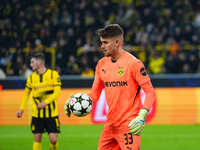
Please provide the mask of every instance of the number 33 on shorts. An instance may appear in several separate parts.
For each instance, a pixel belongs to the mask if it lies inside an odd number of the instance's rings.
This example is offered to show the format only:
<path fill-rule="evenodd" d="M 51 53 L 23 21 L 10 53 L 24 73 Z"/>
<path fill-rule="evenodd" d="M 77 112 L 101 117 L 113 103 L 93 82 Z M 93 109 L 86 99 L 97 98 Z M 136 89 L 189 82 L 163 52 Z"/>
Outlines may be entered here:
<path fill-rule="evenodd" d="M 140 150 L 140 136 L 135 136 L 131 133 L 130 132 L 128 133 L 124 133 L 123 138 L 124 144 L 124 148 L 128 150 Z"/>
<path fill-rule="evenodd" d="M 132 133 L 126 133 L 124 134 L 125 140 L 125 145 L 132 144 L 133 144 L 133 137 Z"/>

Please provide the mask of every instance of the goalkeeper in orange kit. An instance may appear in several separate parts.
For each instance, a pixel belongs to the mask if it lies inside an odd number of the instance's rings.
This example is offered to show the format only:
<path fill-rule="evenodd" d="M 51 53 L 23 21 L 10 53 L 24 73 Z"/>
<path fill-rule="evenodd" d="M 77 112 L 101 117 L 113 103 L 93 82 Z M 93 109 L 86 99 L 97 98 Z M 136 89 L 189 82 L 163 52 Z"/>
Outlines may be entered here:
<path fill-rule="evenodd" d="M 122 28 L 117 24 L 110 24 L 99 30 L 97 32 L 100 38 L 101 48 L 103 52 L 105 57 L 99 60 L 96 67 L 95 76 L 91 92 L 89 95 L 93 101 L 97 101 L 99 98 L 102 90 L 104 87 L 107 102 L 109 108 L 106 122 L 104 127 L 99 141 L 98 150 L 140 150 L 140 136 L 143 131 L 145 123 L 145 119 L 147 115 L 149 110 L 156 99 L 154 89 L 152 85 L 149 77 L 142 62 L 128 52 L 123 49 L 123 39 L 124 33 Z M 145 102 L 143 107 L 141 103 L 140 90 L 143 89 L 145 93 L 146 97 Z M 70 111 L 66 111 L 66 114 L 70 115 Z"/>

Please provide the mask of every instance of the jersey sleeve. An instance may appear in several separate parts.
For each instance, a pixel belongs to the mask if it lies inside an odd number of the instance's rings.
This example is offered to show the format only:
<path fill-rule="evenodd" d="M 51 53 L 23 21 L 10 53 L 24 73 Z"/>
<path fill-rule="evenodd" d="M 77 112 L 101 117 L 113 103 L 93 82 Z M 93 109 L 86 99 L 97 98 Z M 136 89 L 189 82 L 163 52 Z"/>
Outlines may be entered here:
<path fill-rule="evenodd" d="M 88 94 L 92 100 L 96 102 L 99 98 L 101 93 L 104 86 L 103 81 L 102 81 L 100 76 L 100 72 L 99 69 L 100 71 L 99 62 L 96 67 L 95 73 L 95 77 L 92 87 L 91 92 Z"/>
<path fill-rule="evenodd" d="M 52 101 L 57 100 L 58 96 L 60 95 L 61 89 L 61 82 L 59 74 L 55 71 L 53 73 L 53 80 L 54 84 L 53 82 L 54 90 L 53 94 L 52 94 L 44 101 L 46 104 L 50 104 Z"/>
<path fill-rule="evenodd" d="M 26 83 L 26 88 L 32 89 L 32 74 L 29 76 L 28 77 Z"/>
<path fill-rule="evenodd" d="M 26 85 L 23 96 L 22 101 L 20 105 L 20 110 L 24 110 L 25 107 L 28 101 L 30 93 L 31 93 L 32 87 L 31 81 L 32 75 L 31 75 L 27 78 Z"/>
<path fill-rule="evenodd" d="M 59 75 L 58 72 L 54 71 L 53 78 L 54 86 L 61 86 L 61 80 Z"/>
<path fill-rule="evenodd" d="M 144 107 L 145 108 L 149 110 L 150 110 L 150 109 L 155 101 L 156 100 L 156 96 L 155 91 L 151 83 L 152 82 L 147 82 L 145 83 L 140 87 L 143 89 L 143 90 L 145 94 L 145 98 Z"/>
<path fill-rule="evenodd" d="M 139 59 L 138 62 L 135 63 L 132 68 L 135 69 L 131 71 L 133 71 L 133 76 L 136 81 L 140 87 L 144 90 L 145 94 L 145 99 L 144 108 L 148 109 L 149 110 L 156 99 L 155 92 L 154 88 L 153 87 L 150 79 L 143 64 Z"/>
<path fill-rule="evenodd" d="M 133 77 L 140 86 L 146 82 L 150 82 L 150 79 L 143 64 L 140 60 L 136 61 L 138 62 L 132 63 L 132 71 Z"/>

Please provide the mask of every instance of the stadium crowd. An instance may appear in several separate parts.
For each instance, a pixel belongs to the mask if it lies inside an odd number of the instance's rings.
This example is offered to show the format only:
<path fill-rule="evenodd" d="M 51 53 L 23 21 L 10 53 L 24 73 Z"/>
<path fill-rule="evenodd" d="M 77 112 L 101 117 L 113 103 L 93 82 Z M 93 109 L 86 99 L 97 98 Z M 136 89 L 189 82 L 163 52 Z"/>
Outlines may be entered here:
<path fill-rule="evenodd" d="M 112 0 L 108 1 L 94 0 L 33 0 L 35 1 L 28 0 L 24 1 L 16 0 L 3 0 L 0 5 L 0 73 L 2 77 L 11 76 L 26 76 L 31 73 L 27 59 L 30 53 L 34 51 L 43 51 L 47 57 L 47 65 L 56 69 L 62 75 L 69 75 L 75 74 L 85 76 L 93 76 L 96 64 L 98 60 L 102 55 L 99 48 L 99 43 L 95 31 L 106 24 L 113 23 L 119 23 L 125 30 L 125 48 L 143 61 L 150 74 L 175 73 L 196 73 L 200 72 L 200 9 L 200 1 L 192 0 L 169 0 L 165 1 L 161 0 Z"/>

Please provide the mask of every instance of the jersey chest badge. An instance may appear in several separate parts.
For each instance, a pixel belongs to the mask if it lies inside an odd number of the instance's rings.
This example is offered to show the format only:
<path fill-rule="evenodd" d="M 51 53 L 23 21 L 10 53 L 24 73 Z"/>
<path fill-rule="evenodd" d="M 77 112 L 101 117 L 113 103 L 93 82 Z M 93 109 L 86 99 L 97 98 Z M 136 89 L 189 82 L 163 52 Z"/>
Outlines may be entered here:
<path fill-rule="evenodd" d="M 118 72 L 117 72 L 119 76 L 123 76 L 124 74 L 124 69 L 121 67 L 119 67 Z"/>

